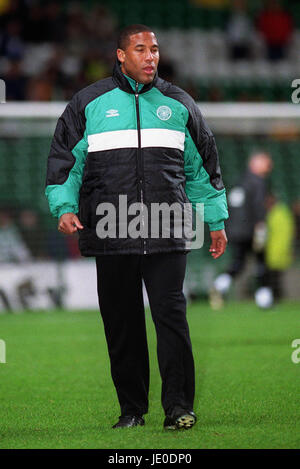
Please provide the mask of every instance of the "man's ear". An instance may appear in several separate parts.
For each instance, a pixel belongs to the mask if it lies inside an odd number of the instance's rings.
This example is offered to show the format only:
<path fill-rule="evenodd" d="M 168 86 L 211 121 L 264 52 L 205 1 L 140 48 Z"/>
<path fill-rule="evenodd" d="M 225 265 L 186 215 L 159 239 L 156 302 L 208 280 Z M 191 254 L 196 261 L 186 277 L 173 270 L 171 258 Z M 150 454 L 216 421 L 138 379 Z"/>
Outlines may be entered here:
<path fill-rule="evenodd" d="M 117 49 L 117 57 L 120 62 L 123 63 L 125 62 L 125 52 L 121 49 Z"/>

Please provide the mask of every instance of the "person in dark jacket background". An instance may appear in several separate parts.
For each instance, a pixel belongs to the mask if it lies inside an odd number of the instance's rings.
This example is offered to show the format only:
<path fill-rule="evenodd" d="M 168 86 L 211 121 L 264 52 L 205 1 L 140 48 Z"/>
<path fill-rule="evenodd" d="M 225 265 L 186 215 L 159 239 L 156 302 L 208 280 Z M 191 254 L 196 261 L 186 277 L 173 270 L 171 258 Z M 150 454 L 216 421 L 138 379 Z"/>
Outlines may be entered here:
<path fill-rule="evenodd" d="M 69 235 L 79 230 L 79 245 L 82 255 L 96 257 L 99 302 L 110 358 L 112 376 L 121 408 L 121 416 L 113 428 L 144 425 L 143 415 L 148 412 L 149 365 L 142 286 L 144 280 L 157 335 L 157 351 L 162 383 L 162 403 L 165 413 L 164 428 L 169 429 L 190 428 L 197 422 L 193 407 L 195 387 L 193 354 L 186 315 L 186 301 L 182 290 L 186 264 L 186 255 L 189 250 L 186 237 L 175 236 L 174 225 L 166 236 L 151 237 L 145 235 L 147 225 L 153 222 L 149 214 L 154 204 L 178 205 L 183 207 L 190 202 L 197 211 L 197 204 L 204 204 L 204 219 L 209 225 L 212 242 L 209 249 L 214 260 L 224 253 L 227 241 L 223 222 L 228 216 L 225 190 L 223 185 L 215 141 L 196 104 L 186 92 L 157 76 L 159 53 L 157 40 L 151 29 L 143 25 L 130 25 L 122 31 L 118 39 L 117 59 L 112 77 L 94 83 L 75 95 L 58 121 L 48 160 L 46 192 L 52 214 L 59 219 L 58 230 Z M 133 227 L 133 212 L 121 215 L 121 196 L 125 196 L 129 208 L 139 204 L 141 233 L 137 236 L 129 236 L 126 230 Z M 104 230 L 106 213 L 112 207 L 117 219 L 109 232 Z"/>
<path fill-rule="evenodd" d="M 266 287 L 268 282 L 264 250 L 267 236 L 266 221 L 266 208 L 267 186 L 266 178 L 272 170 L 273 164 L 271 157 L 267 152 L 262 150 L 252 153 L 249 159 L 247 170 L 239 185 L 234 186 L 229 193 L 228 200 L 230 218 L 226 225 L 226 230 L 232 250 L 232 261 L 225 273 L 220 274 L 215 280 L 214 285 L 210 293 L 210 302 L 212 307 L 217 309 L 222 306 L 224 297 L 231 287 L 233 279 L 237 277 L 243 270 L 247 256 L 253 254 L 256 260 L 256 280 L 258 289 Z"/>

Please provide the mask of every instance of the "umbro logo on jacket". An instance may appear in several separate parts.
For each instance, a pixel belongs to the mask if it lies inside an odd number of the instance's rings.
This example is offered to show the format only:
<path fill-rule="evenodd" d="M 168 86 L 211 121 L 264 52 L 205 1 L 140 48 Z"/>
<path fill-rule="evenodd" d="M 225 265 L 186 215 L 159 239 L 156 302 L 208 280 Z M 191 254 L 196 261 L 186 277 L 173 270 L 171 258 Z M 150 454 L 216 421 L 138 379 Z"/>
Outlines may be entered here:
<path fill-rule="evenodd" d="M 119 116 L 119 111 L 114 109 L 109 109 L 111 110 L 106 111 L 106 117 L 115 117 Z"/>

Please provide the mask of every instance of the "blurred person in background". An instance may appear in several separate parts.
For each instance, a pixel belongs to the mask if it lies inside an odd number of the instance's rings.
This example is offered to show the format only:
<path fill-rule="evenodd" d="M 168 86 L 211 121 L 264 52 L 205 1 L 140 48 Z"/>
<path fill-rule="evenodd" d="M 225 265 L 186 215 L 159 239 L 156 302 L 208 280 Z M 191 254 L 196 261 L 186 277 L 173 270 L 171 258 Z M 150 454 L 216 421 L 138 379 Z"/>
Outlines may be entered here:
<path fill-rule="evenodd" d="M 47 42 L 54 43 L 59 43 L 65 40 L 65 32 L 64 28 L 66 19 L 65 14 L 63 10 L 61 2 L 52 0 L 45 2 L 44 9 L 43 22 L 42 26 L 44 30 L 44 34 Z"/>
<path fill-rule="evenodd" d="M 218 9 L 217 8 L 227 7 L 228 5 L 228 0 L 189 0 L 192 5 L 199 7 L 214 8 Z"/>
<path fill-rule="evenodd" d="M 31 209 L 25 209 L 20 212 L 18 219 L 21 235 L 32 256 L 36 259 L 39 259 L 45 257 L 45 253 L 43 247 L 43 228 L 41 225 L 37 212 Z"/>
<path fill-rule="evenodd" d="M 28 82 L 27 90 L 26 99 L 30 101 L 51 101 L 53 97 L 55 88 L 55 83 L 56 83 L 55 79 L 58 75 L 56 70 L 50 67 L 47 68 L 47 69 L 32 77 Z"/>
<path fill-rule="evenodd" d="M 293 258 L 293 245 L 295 237 L 295 223 L 292 211 L 287 205 L 276 198 L 273 194 L 269 194 L 266 201 L 266 206 L 268 211 L 266 220 L 267 232 L 267 239 L 265 253 L 265 258 L 268 271 L 268 284 L 272 291 L 275 301 L 279 301 L 284 297 L 283 282 L 284 272 L 291 266 Z"/>
<path fill-rule="evenodd" d="M 20 231 L 11 214 L 11 209 L 1 208 L 0 211 L 0 262 L 18 262 L 18 263 L 31 261 L 32 257 L 30 251 L 24 241 L 21 235 Z"/>
<path fill-rule="evenodd" d="M 0 25 L 1 25 L 11 19 L 17 19 L 21 21 L 27 16 L 28 11 L 32 6 L 30 1 L 26 0 L 0 0 Z"/>
<path fill-rule="evenodd" d="M 22 66 L 22 62 L 18 60 L 14 60 L 7 63 L 7 70 L 2 76 L 5 82 L 6 86 L 6 97 L 7 101 L 22 101 L 26 99 L 27 93 L 28 80 L 23 71 Z"/>
<path fill-rule="evenodd" d="M 266 204 L 267 188 L 266 179 L 272 170 L 273 164 L 271 157 L 267 152 L 262 150 L 253 153 L 249 158 L 247 171 L 239 184 L 232 188 L 228 195 L 229 212 L 230 218 L 226 225 L 226 229 L 232 253 L 232 261 L 226 272 L 221 274 L 215 279 L 213 287 L 210 292 L 210 304 L 213 309 L 217 309 L 223 306 L 224 299 L 230 288 L 234 279 L 241 273 L 244 268 L 246 259 L 249 254 L 255 255 L 257 269 L 256 274 L 257 291 L 267 286 L 267 271 L 264 252 L 266 239 Z"/>
<path fill-rule="evenodd" d="M 23 58 L 25 51 L 25 45 L 21 36 L 22 29 L 21 28 L 21 22 L 16 19 L 12 19 L 7 22 L 0 35 L 0 52 L 1 56 L 5 57 L 12 60 L 18 60 Z"/>
<path fill-rule="evenodd" d="M 257 19 L 257 27 L 265 43 L 267 51 L 267 58 L 272 61 L 282 60 L 282 59 L 286 58 L 288 52 L 288 48 L 293 32 L 293 22 L 292 17 L 289 12 L 283 9 L 278 0 L 268 0 L 265 7 Z"/>
<path fill-rule="evenodd" d="M 66 260 L 70 258 L 70 252 L 67 240 L 65 236 L 60 236 L 56 228 L 53 227 L 48 230 L 45 237 L 46 254 L 49 259 L 59 261 Z"/>
<path fill-rule="evenodd" d="M 0 13 L 0 48 L 3 59 L 0 63 L 0 74 L 7 84 L 7 101 L 19 101 L 23 100 L 36 101 L 69 100 L 77 90 L 99 79 L 109 76 L 114 60 L 114 47 L 118 22 L 114 12 L 104 5 L 89 5 L 88 9 L 82 2 L 67 2 L 65 6 L 55 0 L 50 0 L 43 2 L 28 2 L 20 0 L 8 0 Z M 160 74 L 162 78 L 172 81 L 175 74 L 173 63 L 165 56 L 162 60 L 160 68 Z"/>
<path fill-rule="evenodd" d="M 5 15 L 5 13 L 9 10 L 10 4 L 10 0 L 0 0 L 0 16 Z"/>
<path fill-rule="evenodd" d="M 111 45 L 110 50 L 113 50 L 114 44 L 109 41 L 115 41 L 116 37 L 116 31 L 118 26 L 117 21 L 115 17 L 112 13 L 106 6 L 102 5 L 96 5 L 87 13 L 87 24 L 88 32 L 90 39 L 97 48 L 99 39 L 103 41 L 105 46 L 108 42 Z"/>
<path fill-rule="evenodd" d="M 293 203 L 292 208 L 293 213 L 295 222 L 295 246 L 297 254 L 300 258 L 300 198 L 299 200 L 295 200 Z"/>
<path fill-rule="evenodd" d="M 48 40 L 46 33 L 48 32 L 48 28 L 46 28 L 45 22 L 45 18 L 44 13 L 45 9 L 42 5 L 37 2 L 31 4 L 27 14 L 23 19 L 24 29 L 23 34 L 25 41 L 35 44 L 39 44 L 43 42 Z"/>
<path fill-rule="evenodd" d="M 230 51 L 230 56 L 232 60 L 242 60 L 249 59 L 251 55 L 251 37 L 253 33 L 253 27 L 252 22 L 247 12 L 247 4 L 245 0 L 234 0 L 232 8 L 232 12 L 227 25 L 227 38 Z"/>
<path fill-rule="evenodd" d="M 17 100 L 44 101 L 69 99 L 76 90 L 100 78 L 108 75 L 114 60 L 114 46 L 116 33 L 117 21 L 114 15 L 105 5 L 91 5 L 87 8 L 82 2 L 67 2 L 65 6 L 55 0 L 48 0 L 44 2 L 28 2 L 24 0 L 7 0 L 3 6 L 0 2 L 0 51 L 1 55 L 0 68 L 1 77 L 7 82 L 8 91 L 7 100 Z M 102 47 L 99 50 L 99 41 Z"/>

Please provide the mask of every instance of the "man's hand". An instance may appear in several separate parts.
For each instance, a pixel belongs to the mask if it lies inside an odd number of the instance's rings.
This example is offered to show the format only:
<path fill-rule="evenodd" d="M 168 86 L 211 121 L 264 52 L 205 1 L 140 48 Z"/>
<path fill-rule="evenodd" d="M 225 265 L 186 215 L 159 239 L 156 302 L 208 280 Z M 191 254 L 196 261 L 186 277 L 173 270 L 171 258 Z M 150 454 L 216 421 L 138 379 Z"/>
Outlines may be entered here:
<path fill-rule="evenodd" d="M 73 213 L 65 213 L 60 217 L 58 225 L 58 230 L 66 234 L 71 234 L 75 233 L 78 229 L 82 229 L 84 228 L 77 216 Z"/>
<path fill-rule="evenodd" d="M 226 234 L 224 229 L 216 231 L 211 231 L 210 234 L 212 241 L 209 251 L 214 259 L 216 259 L 223 255 L 225 251 L 227 243 L 227 239 Z"/>

